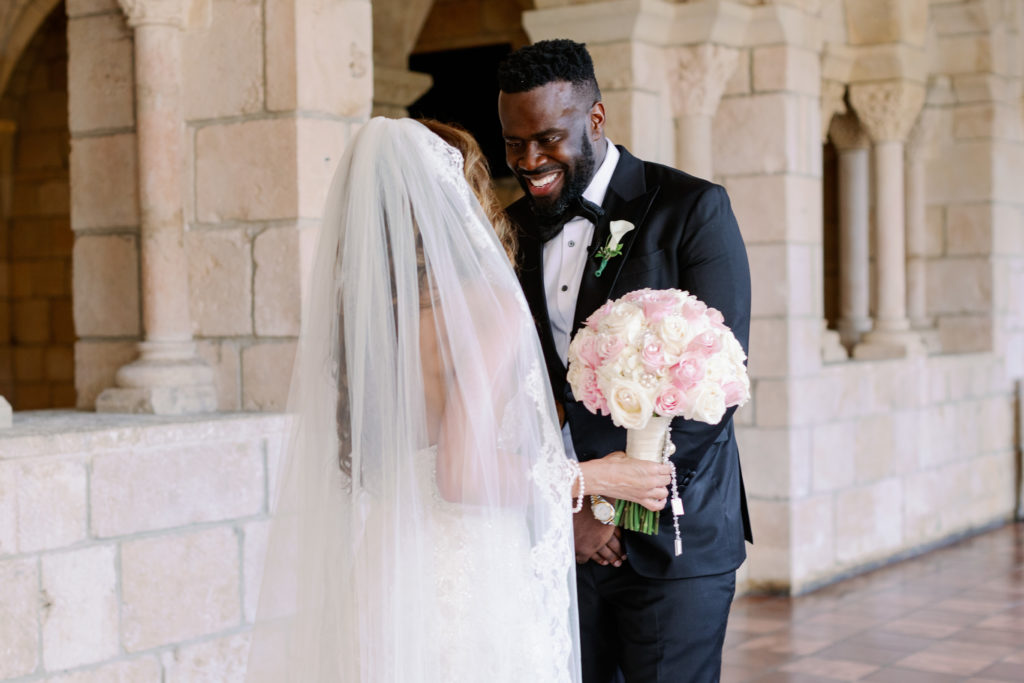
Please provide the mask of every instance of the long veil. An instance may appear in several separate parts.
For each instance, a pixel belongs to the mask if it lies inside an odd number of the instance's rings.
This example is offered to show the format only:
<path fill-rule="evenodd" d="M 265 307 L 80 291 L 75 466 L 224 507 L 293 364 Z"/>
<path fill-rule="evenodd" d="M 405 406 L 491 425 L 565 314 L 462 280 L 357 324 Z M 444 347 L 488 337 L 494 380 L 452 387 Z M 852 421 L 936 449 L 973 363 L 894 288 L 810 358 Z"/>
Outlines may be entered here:
<path fill-rule="evenodd" d="M 373 119 L 360 129 L 341 162 L 329 194 L 291 388 L 292 435 L 282 464 L 246 681 L 346 682 L 579 681 L 579 667 L 569 490 L 569 474 L 530 313 L 505 254 L 463 176 L 461 154 L 413 120 Z"/>

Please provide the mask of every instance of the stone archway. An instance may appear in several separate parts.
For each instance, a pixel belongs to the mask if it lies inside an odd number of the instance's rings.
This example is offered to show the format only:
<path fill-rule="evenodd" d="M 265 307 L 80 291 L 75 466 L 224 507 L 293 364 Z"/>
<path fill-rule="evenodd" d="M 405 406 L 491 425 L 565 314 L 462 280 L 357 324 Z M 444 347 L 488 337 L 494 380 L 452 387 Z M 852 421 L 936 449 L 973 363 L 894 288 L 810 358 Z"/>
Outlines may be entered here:
<path fill-rule="evenodd" d="M 69 156 L 66 19 L 63 3 L 53 0 L 15 5 L 0 22 L 3 46 L 0 50 L 0 260 L 0 395 L 5 395 L 17 410 L 75 406 L 73 329 L 71 300 L 71 253 L 73 240 L 70 225 Z"/>

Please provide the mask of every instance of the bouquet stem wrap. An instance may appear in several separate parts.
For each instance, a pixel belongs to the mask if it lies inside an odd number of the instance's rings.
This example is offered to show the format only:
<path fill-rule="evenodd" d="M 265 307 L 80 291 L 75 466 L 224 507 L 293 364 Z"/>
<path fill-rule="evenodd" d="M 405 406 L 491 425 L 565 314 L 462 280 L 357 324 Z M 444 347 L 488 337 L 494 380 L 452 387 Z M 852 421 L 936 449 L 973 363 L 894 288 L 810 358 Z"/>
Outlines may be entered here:
<path fill-rule="evenodd" d="M 626 453 L 627 457 L 654 462 L 662 462 L 664 458 L 665 441 L 668 437 L 672 416 L 651 416 L 645 427 L 638 429 L 627 429 L 627 438 Z M 660 512 L 650 510 L 637 503 L 620 500 L 616 502 L 616 512 L 615 523 L 626 529 L 652 535 L 657 534 L 660 517 Z"/>

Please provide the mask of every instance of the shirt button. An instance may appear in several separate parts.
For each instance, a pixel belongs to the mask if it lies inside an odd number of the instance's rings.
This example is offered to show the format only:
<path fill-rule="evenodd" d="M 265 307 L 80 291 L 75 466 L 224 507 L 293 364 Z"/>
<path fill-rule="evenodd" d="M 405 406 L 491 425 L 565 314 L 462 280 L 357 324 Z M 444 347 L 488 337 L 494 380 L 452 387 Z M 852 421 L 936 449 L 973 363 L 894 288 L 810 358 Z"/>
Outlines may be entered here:
<path fill-rule="evenodd" d="M 561 286 L 561 292 L 565 292 L 568 290 L 568 286 L 566 285 Z"/>
<path fill-rule="evenodd" d="M 573 247 L 575 246 L 575 241 L 571 240 L 568 243 L 568 247 L 572 248 Z"/>

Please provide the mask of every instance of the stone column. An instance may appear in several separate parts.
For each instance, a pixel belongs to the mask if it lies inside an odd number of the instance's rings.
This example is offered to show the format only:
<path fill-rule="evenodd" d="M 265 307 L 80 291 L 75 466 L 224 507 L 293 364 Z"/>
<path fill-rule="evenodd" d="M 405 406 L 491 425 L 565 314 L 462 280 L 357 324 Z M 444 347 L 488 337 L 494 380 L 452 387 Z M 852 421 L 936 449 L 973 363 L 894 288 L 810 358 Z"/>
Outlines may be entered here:
<path fill-rule="evenodd" d="M 216 410 L 217 400 L 212 370 L 198 357 L 192 337 L 188 301 L 187 265 L 184 244 L 184 195 L 185 149 L 181 46 L 182 30 L 192 9 L 192 0 L 119 0 L 134 31 L 136 125 L 139 185 L 142 316 L 145 340 L 139 344 L 140 358 L 117 371 L 115 386 L 102 392 L 97 400 L 96 411 L 174 414 L 211 412 Z"/>
<path fill-rule="evenodd" d="M 410 71 L 407 67 L 409 55 L 414 47 L 435 0 L 373 0 L 372 24 L 373 34 L 373 116 L 403 117 L 408 115 L 408 107 L 430 89 L 433 81 L 429 74 Z"/>
<path fill-rule="evenodd" d="M 832 118 L 829 134 L 839 154 L 838 180 L 839 184 L 839 273 L 840 313 L 838 328 L 843 344 L 852 348 L 860 339 L 861 335 L 872 328 L 869 313 L 869 151 L 870 141 L 853 112 Z"/>
<path fill-rule="evenodd" d="M 864 359 L 901 357 L 925 351 L 921 336 L 911 331 L 906 309 L 905 230 L 904 143 L 924 101 L 924 88 L 922 84 L 905 80 L 887 82 L 853 85 L 850 89 L 851 103 L 872 140 L 874 157 L 877 311 L 873 328 L 855 349 L 855 357 Z"/>
<path fill-rule="evenodd" d="M 926 246 L 927 234 L 926 211 L 926 183 L 925 162 L 929 136 L 925 118 L 921 117 L 910 133 L 905 149 L 906 237 L 907 263 L 907 309 L 911 327 L 921 333 L 927 346 L 931 349 L 938 341 L 933 329 L 934 325 L 927 315 L 926 286 Z"/>
<path fill-rule="evenodd" d="M 712 121 L 727 83 L 737 65 L 738 51 L 721 45 L 703 44 L 671 49 L 668 55 L 670 66 L 668 72 L 670 101 L 674 118 L 676 151 L 675 155 L 676 167 L 690 174 L 707 179 L 713 178 Z"/>

